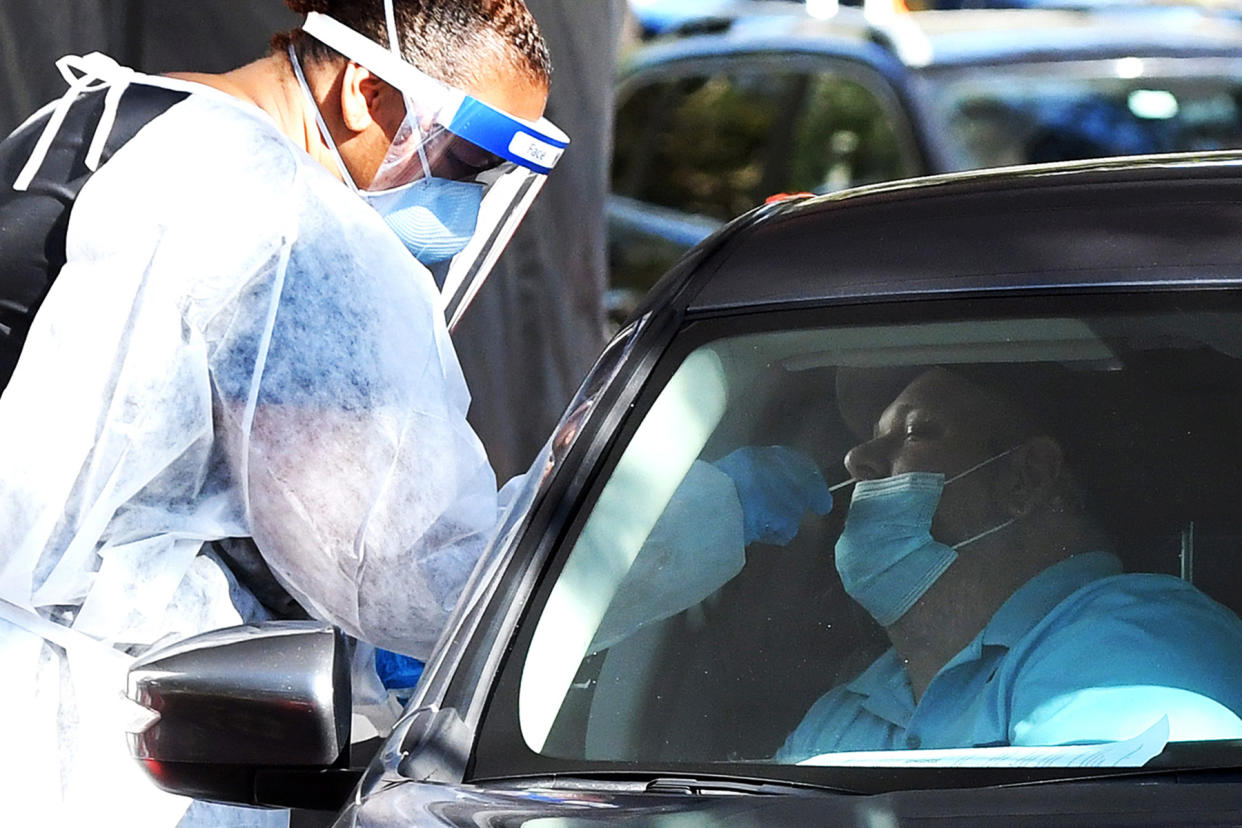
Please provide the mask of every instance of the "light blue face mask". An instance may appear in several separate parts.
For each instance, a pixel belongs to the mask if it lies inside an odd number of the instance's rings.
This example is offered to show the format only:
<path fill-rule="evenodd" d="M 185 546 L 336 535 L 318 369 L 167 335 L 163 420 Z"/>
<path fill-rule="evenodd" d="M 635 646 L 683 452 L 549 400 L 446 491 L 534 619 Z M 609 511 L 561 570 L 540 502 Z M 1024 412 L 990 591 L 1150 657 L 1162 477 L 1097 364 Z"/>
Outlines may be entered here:
<path fill-rule="evenodd" d="M 362 192 L 362 197 L 377 211 L 415 257 L 424 264 L 433 264 L 451 259 L 464 249 L 475 233 L 484 188 L 483 184 L 428 177 L 398 189 L 378 193 Z"/>
<path fill-rule="evenodd" d="M 931 524 L 945 486 L 1012 452 L 1012 448 L 974 466 L 946 481 L 941 473 L 912 472 L 875 480 L 859 480 L 855 487 L 844 529 L 835 546 L 835 563 L 846 592 L 870 613 L 880 625 L 887 627 L 903 616 L 927 591 L 957 558 L 957 550 L 1010 525 L 1011 519 L 951 547 L 934 540 L 931 535 Z"/>

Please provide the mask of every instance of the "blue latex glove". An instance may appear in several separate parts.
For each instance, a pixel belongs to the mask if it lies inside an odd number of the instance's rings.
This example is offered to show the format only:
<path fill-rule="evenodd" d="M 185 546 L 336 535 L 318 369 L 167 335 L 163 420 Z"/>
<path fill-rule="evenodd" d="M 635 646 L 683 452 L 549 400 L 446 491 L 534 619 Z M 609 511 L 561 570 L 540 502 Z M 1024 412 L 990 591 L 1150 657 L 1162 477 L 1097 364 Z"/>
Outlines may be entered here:
<path fill-rule="evenodd" d="M 415 687 L 424 669 L 424 663 L 408 656 L 379 648 L 375 649 L 375 667 L 384 687 L 389 690 L 408 690 Z"/>
<path fill-rule="evenodd" d="M 712 464 L 729 476 L 734 483 L 742 506 L 745 540 L 746 545 L 756 541 L 770 544 L 785 545 L 796 536 L 803 514 L 810 510 L 824 516 L 832 510 L 833 498 L 816 464 L 808 457 L 786 446 L 743 446 Z"/>

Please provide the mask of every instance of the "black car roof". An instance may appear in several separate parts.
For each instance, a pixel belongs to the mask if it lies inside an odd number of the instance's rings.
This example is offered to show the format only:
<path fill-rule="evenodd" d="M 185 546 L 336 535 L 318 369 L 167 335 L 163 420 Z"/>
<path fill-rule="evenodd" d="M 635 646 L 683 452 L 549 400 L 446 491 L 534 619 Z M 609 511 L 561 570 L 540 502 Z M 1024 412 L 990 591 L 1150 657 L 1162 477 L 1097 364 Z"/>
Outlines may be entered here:
<path fill-rule="evenodd" d="M 1214 153 L 1068 163 L 957 174 L 876 185 L 826 196 L 793 200 L 757 208 L 709 239 L 653 289 L 645 306 L 691 314 L 831 302 L 874 301 L 901 298 L 1076 288 L 1140 288 L 1242 284 L 1242 153 Z"/>

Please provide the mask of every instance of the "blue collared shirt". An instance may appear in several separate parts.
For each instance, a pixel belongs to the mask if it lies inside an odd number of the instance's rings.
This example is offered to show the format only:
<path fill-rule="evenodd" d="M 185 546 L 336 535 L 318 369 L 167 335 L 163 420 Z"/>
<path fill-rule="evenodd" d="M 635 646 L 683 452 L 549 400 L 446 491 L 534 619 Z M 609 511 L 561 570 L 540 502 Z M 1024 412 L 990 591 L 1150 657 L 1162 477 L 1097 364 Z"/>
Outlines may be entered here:
<path fill-rule="evenodd" d="M 814 704 L 777 755 L 777 761 L 793 762 L 827 752 L 1013 745 L 1050 745 L 1130 739 L 1168 715 L 1172 740 L 1242 738 L 1242 650 L 1242 621 L 1186 582 L 1164 575 L 1122 574 L 1119 560 L 1109 553 L 1093 552 L 1069 557 L 1031 579 L 1004 603 L 980 634 L 938 672 L 917 704 L 898 654 L 890 649 L 854 680 L 827 693 Z"/>

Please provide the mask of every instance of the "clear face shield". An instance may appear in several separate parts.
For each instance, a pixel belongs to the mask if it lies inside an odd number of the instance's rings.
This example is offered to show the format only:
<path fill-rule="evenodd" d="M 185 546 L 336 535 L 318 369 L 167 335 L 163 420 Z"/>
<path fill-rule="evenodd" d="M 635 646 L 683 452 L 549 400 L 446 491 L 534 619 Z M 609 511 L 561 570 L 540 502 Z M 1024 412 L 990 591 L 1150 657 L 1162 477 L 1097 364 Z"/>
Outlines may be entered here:
<path fill-rule="evenodd" d="M 355 185 L 337 153 L 337 163 L 346 179 L 382 216 L 415 256 L 431 270 L 444 296 L 449 327 L 452 331 L 486 278 L 570 140 L 546 118 L 533 122 L 515 117 L 420 72 L 395 53 L 323 14 L 309 13 L 302 30 L 377 75 L 403 94 L 407 113 L 371 183 L 363 189 Z M 389 1 L 389 39 L 398 42 Z M 321 119 L 320 127 L 332 152 L 338 153 Z M 295 56 L 290 56 L 303 87 L 308 90 Z"/>

